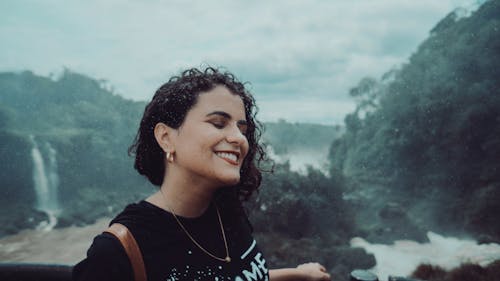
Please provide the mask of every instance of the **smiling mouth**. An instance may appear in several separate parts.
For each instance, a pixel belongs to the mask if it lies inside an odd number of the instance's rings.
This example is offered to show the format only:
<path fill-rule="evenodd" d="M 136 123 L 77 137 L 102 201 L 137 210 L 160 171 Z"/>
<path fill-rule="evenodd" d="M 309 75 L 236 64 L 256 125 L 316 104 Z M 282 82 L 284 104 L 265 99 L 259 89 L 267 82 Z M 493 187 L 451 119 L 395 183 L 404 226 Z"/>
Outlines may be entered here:
<path fill-rule="evenodd" d="M 216 155 L 220 158 L 233 165 L 237 165 L 239 164 L 238 161 L 239 156 L 237 153 L 229 152 L 215 152 Z"/>

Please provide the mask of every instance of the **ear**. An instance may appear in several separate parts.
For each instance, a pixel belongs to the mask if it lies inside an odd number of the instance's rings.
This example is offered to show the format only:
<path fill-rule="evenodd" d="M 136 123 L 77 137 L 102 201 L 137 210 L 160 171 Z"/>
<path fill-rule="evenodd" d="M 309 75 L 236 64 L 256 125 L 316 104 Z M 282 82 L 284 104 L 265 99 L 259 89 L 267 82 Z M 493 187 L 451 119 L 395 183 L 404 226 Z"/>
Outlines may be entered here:
<path fill-rule="evenodd" d="M 154 135 L 157 142 L 164 152 L 174 152 L 175 150 L 173 139 L 173 132 L 176 130 L 172 128 L 165 124 L 160 122 L 155 125 L 154 131 Z"/>

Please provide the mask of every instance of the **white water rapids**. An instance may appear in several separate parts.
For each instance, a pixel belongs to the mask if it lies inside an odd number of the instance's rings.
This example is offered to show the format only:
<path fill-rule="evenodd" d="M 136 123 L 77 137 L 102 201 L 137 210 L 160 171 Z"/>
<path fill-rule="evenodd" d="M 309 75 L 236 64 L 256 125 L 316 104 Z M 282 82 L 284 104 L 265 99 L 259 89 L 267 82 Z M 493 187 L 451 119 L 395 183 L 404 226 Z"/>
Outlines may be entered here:
<path fill-rule="evenodd" d="M 471 240 L 465 240 L 452 237 L 445 237 L 429 231 L 427 235 L 429 243 L 418 243 L 414 241 L 406 240 L 395 241 L 392 245 L 376 244 L 372 244 L 359 237 L 351 239 L 351 246 L 364 248 L 368 252 L 375 256 L 377 265 L 369 271 L 379 276 L 379 280 L 387 280 L 388 275 L 399 276 L 409 276 L 419 264 L 430 264 L 440 266 L 446 270 L 450 270 L 459 266 L 464 263 L 473 263 L 485 266 L 494 261 L 500 259 L 500 245 L 492 243 L 490 244 L 479 244 L 475 241 Z"/>

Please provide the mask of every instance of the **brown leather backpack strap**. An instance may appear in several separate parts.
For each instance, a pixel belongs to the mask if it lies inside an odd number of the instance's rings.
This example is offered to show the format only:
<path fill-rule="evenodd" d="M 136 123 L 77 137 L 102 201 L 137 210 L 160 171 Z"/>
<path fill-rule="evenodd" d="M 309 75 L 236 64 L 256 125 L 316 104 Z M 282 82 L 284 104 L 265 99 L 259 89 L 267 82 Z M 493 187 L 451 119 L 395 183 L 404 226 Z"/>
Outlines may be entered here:
<path fill-rule="evenodd" d="M 131 263 L 134 275 L 134 281 L 147 281 L 144 262 L 139 248 L 137 243 L 135 239 L 127 227 L 123 225 L 118 223 L 114 223 L 105 231 L 112 234 L 119 239 L 127 254 Z"/>

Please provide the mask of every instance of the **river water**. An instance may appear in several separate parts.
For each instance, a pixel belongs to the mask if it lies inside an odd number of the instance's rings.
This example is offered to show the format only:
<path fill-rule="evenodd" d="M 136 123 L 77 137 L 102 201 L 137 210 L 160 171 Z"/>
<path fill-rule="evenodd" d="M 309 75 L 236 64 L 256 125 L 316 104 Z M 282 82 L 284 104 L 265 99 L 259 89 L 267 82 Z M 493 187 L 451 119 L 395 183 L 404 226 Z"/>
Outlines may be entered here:
<path fill-rule="evenodd" d="M 104 218 L 99 220 L 94 224 L 82 227 L 76 227 L 74 226 L 65 228 L 48 230 L 47 229 L 29 230 L 25 230 L 17 234 L 0 239 L 0 262 L 22 262 L 45 263 L 68 264 L 74 264 L 86 256 L 86 251 L 91 244 L 93 237 L 100 233 L 107 228 L 110 218 Z"/>

